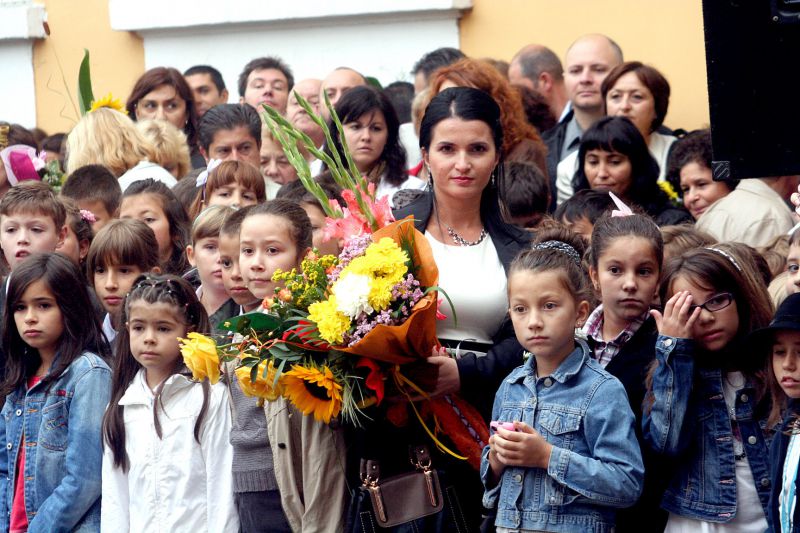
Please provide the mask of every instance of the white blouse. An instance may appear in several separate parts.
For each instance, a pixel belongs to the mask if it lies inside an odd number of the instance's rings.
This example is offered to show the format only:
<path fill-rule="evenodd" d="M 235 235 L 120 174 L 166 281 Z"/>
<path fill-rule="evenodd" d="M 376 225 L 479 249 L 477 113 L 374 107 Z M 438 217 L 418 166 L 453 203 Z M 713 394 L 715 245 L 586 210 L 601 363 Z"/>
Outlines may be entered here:
<path fill-rule="evenodd" d="M 492 336 L 499 330 L 508 310 L 507 284 L 506 274 L 491 238 L 488 234 L 481 243 L 475 246 L 458 246 L 442 244 L 426 231 L 425 235 L 430 243 L 439 272 L 439 285 L 448 295 L 454 306 L 458 324 L 454 320 L 454 313 L 446 299 L 443 295 L 440 311 L 448 317 L 437 323 L 437 336 L 442 339 L 459 341 L 466 340 L 483 343 L 491 343 Z"/>

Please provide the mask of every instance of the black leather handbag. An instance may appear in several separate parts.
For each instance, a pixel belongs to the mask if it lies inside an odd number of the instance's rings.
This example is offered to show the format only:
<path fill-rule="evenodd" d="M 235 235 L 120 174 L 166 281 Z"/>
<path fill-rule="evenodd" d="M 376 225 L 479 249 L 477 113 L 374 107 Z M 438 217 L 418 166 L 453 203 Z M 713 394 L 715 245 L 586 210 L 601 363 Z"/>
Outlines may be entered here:
<path fill-rule="evenodd" d="M 347 533 L 437 533 L 442 532 L 469 533 L 454 487 L 447 482 L 446 473 L 433 469 L 429 450 L 424 446 L 418 446 L 411 449 L 410 458 L 414 471 L 382 479 L 378 461 L 361 459 L 360 468 L 362 485 L 353 491 L 346 527 Z"/>

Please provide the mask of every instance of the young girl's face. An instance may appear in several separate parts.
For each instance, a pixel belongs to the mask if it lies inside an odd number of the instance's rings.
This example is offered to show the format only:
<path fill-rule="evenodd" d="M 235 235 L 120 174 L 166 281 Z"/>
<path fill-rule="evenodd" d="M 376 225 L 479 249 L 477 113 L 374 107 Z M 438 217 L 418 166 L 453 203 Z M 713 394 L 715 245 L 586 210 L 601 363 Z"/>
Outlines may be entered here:
<path fill-rule="evenodd" d="M 590 268 L 590 277 L 595 288 L 601 295 L 604 315 L 621 324 L 642 318 L 648 311 L 655 297 L 659 280 L 660 266 L 654 249 L 650 241 L 642 237 L 630 235 L 618 237 L 610 242 L 598 259 L 596 268 Z"/>
<path fill-rule="evenodd" d="M 209 193 L 208 202 L 208 206 L 217 205 L 236 207 L 246 207 L 258 204 L 257 194 L 251 189 L 246 187 L 238 182 L 235 181 L 226 185 L 216 188 Z"/>
<path fill-rule="evenodd" d="M 271 280 L 273 273 L 278 269 L 286 271 L 298 266 L 301 258 L 308 250 L 299 250 L 292 236 L 292 225 L 286 218 L 267 214 L 248 216 L 242 223 L 240 234 L 240 252 L 239 259 L 242 276 L 250 292 L 261 300 L 274 294 L 275 285 Z"/>
<path fill-rule="evenodd" d="M 181 356 L 178 337 L 186 337 L 189 329 L 182 314 L 175 305 L 163 302 L 151 303 L 139 299 L 130 303 L 127 325 L 130 337 L 130 347 L 132 355 L 145 370 L 148 386 L 154 388 L 172 374 Z"/>
<path fill-rule="evenodd" d="M 89 243 L 87 240 L 79 241 L 77 236 L 72 227 L 72 220 L 68 219 L 67 223 L 65 226 L 67 230 L 64 242 L 56 246 L 56 251 L 64 255 L 70 259 L 76 264 L 80 265 L 82 260 L 86 257 L 89 247 Z"/>
<path fill-rule="evenodd" d="M 187 256 L 189 261 L 192 266 L 197 268 L 201 284 L 209 290 L 222 291 L 224 287 L 222 279 L 222 269 L 220 260 L 219 243 L 219 237 L 208 237 L 196 241 L 193 246 L 187 247 Z"/>
<path fill-rule="evenodd" d="M 685 276 L 677 276 L 671 285 L 669 297 L 680 291 L 687 291 L 691 294 L 693 306 L 701 306 L 701 311 L 692 328 L 691 336 L 704 350 L 713 352 L 723 349 L 736 337 L 739 327 L 739 320 L 737 303 L 733 297 L 728 298 L 729 292 L 709 287 L 702 286 L 692 279 Z M 722 306 L 728 299 L 730 304 Z M 716 310 L 710 311 L 708 307 Z"/>
<path fill-rule="evenodd" d="M 131 218 L 139 220 L 148 225 L 154 232 L 159 248 L 159 256 L 162 261 L 167 261 L 171 254 L 172 243 L 169 220 L 165 212 L 160 198 L 154 194 L 143 193 L 123 198 L 120 208 L 120 218 Z"/>
<path fill-rule="evenodd" d="M 326 223 L 326 217 L 324 212 L 316 205 L 308 203 L 302 203 L 301 206 L 306 212 L 311 222 L 312 228 L 312 239 L 313 247 L 317 249 L 321 255 L 333 255 L 338 256 L 340 252 L 339 242 L 335 239 L 331 239 L 327 241 L 323 241 L 324 230 Z"/>
<path fill-rule="evenodd" d="M 772 357 L 772 367 L 774 375 L 778 383 L 788 398 L 795 399 L 800 398 L 800 331 L 792 330 L 778 330 L 773 336 Z"/>
<path fill-rule="evenodd" d="M 219 248 L 222 279 L 225 289 L 229 296 L 239 305 L 243 307 L 246 311 L 250 311 L 260 304 L 260 300 L 257 298 L 248 290 L 240 271 L 239 262 L 239 240 L 238 235 L 226 233 L 221 233 L 219 240 Z"/>
<path fill-rule="evenodd" d="M 115 315 L 121 310 L 125 297 L 130 290 L 137 277 L 144 273 L 138 265 L 122 265 L 109 263 L 104 265 L 97 264 L 93 273 L 93 283 L 95 291 L 106 312 Z"/>
<path fill-rule="evenodd" d="M 23 341 L 32 348 L 37 349 L 42 359 L 53 360 L 64 329 L 62 313 L 52 292 L 43 280 L 37 280 L 29 285 L 18 302 L 14 304 L 13 309 L 15 324 L 18 332 Z"/>
<path fill-rule="evenodd" d="M 629 158 L 624 154 L 617 152 L 608 152 L 597 148 L 586 152 L 584 164 L 584 171 L 590 186 L 593 190 L 610 191 L 621 197 L 626 197 L 632 180 L 632 166 Z"/>
<path fill-rule="evenodd" d="M 786 286 L 787 294 L 792 294 L 800 292 L 800 244 L 794 244 L 790 246 L 787 261 L 787 266 L 788 276 L 786 282 Z"/>
<path fill-rule="evenodd" d="M 574 331 L 576 327 L 582 325 L 588 315 L 589 305 L 586 301 L 577 302 L 565 285 L 562 272 L 553 270 L 541 272 L 519 271 L 512 273 L 508 280 L 510 309 L 510 315 L 516 336 L 522 346 L 537 357 L 541 357 L 557 363 L 567 357 L 574 348 Z"/>

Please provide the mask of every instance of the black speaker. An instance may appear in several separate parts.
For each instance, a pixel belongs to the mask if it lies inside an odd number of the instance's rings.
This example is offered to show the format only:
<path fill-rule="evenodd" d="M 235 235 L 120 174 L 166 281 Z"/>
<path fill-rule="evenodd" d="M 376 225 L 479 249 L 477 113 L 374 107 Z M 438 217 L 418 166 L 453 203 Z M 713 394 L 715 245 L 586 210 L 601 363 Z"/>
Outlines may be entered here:
<path fill-rule="evenodd" d="M 703 0 L 703 6 L 712 142 L 714 163 L 713 167 L 714 179 L 740 179 L 800 174 L 800 44 L 800 0 Z"/>

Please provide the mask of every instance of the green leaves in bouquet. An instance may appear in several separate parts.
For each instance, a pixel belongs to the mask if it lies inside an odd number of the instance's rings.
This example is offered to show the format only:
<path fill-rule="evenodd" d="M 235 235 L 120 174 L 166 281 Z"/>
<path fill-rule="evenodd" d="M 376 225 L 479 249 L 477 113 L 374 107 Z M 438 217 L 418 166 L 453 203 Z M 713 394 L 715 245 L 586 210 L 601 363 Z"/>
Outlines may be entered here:
<path fill-rule="evenodd" d="M 233 331 L 246 336 L 250 334 L 252 330 L 261 331 L 273 331 L 279 328 L 283 322 L 279 317 L 269 314 L 255 311 L 222 321 L 217 327 L 222 330 Z"/>
<path fill-rule="evenodd" d="M 91 105 L 94 99 L 91 81 L 89 54 L 88 50 L 84 48 L 84 57 L 79 67 L 78 82 L 78 94 L 79 108 L 82 115 L 84 115 L 91 109 Z"/>
<path fill-rule="evenodd" d="M 299 104 L 322 130 L 326 140 L 326 144 L 331 150 L 332 157 L 318 148 L 313 140 L 290 123 L 276 110 L 265 104 L 262 105 L 266 114 L 265 122 L 275 138 L 280 142 L 289 161 L 297 171 L 299 178 L 308 191 L 316 197 L 329 217 L 342 219 L 343 213 L 332 208 L 326 194 L 310 174 L 310 167 L 298 148 L 297 143 L 301 142 L 307 151 L 325 163 L 335 182 L 339 187 L 368 194 L 368 182 L 358 169 L 350 153 L 343 130 L 343 126 L 327 95 L 322 93 L 340 141 L 341 153 L 335 147 L 330 129 L 324 119 L 315 113 L 308 102 L 301 95 L 294 93 Z M 378 230 L 377 222 L 371 210 L 360 194 L 354 194 L 360 210 L 373 230 Z"/>

